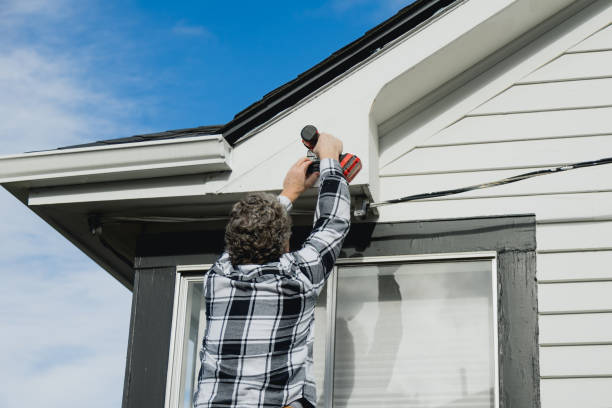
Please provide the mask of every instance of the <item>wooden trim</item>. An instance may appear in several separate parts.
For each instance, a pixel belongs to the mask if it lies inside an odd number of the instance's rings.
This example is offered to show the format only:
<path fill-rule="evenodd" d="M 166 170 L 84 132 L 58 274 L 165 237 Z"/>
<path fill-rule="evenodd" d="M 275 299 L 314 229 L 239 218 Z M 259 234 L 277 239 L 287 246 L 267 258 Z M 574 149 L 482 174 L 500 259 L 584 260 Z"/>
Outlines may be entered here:
<path fill-rule="evenodd" d="M 122 407 L 127 408 L 153 407 L 162 408 L 165 400 L 166 385 L 174 298 L 174 292 L 176 268 L 156 268 L 146 270 L 140 269 L 136 271 L 136 275 L 133 298 L 125 378 L 124 382 L 125 386 Z"/>

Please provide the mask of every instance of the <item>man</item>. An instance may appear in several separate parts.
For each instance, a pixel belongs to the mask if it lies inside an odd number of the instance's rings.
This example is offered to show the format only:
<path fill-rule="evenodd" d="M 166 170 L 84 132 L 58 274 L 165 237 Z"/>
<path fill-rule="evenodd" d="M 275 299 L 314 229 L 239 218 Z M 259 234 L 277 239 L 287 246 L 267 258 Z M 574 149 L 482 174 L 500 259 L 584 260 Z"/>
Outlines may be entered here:
<path fill-rule="evenodd" d="M 289 253 L 290 219 L 287 213 L 296 199 L 317 181 L 319 173 L 306 174 L 312 162 L 306 158 L 300 159 L 288 172 L 283 184 L 283 190 L 278 199 L 268 194 L 251 194 L 233 207 L 225 234 L 226 250 L 204 277 L 204 289 L 207 322 L 200 355 L 201 367 L 194 399 L 194 407 L 315 407 L 316 393 L 312 365 L 314 325 L 314 310 L 316 299 L 332 269 L 350 225 L 350 194 L 338 161 L 343 142 L 330 135 L 321 133 L 314 151 L 320 159 L 320 187 L 313 230 L 300 250 Z"/>

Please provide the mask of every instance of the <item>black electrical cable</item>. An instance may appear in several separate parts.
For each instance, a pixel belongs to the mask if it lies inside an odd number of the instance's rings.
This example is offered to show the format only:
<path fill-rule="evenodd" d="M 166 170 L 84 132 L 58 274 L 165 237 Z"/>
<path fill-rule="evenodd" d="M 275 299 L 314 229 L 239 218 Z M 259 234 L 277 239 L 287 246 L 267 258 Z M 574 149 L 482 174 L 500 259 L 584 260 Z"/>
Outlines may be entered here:
<path fill-rule="evenodd" d="M 427 193 L 416 194 L 394 199 L 368 204 L 367 207 L 371 208 L 375 208 L 386 205 L 411 201 L 438 197 L 452 195 L 474 190 L 486 188 L 508 184 L 530 178 L 538 176 L 561 172 L 586 167 L 608 164 L 612 163 L 612 157 L 608 157 L 597 160 L 580 162 L 557 167 L 549 168 L 525 173 L 495 181 L 459 188 Z"/>
<path fill-rule="evenodd" d="M 366 216 L 368 208 L 375 208 L 387 205 L 411 201 L 428 199 L 445 196 L 453 195 L 465 192 L 508 184 L 534 177 L 582 168 L 608 164 L 612 164 L 612 157 L 597 160 L 580 162 L 561 166 L 537 170 L 490 182 L 453 189 L 417 194 L 394 199 L 371 203 L 364 201 L 361 208 L 355 209 L 354 214 L 357 218 L 362 218 Z M 229 216 L 199 217 L 195 218 L 187 217 L 153 217 L 149 216 L 131 217 L 116 217 L 106 217 L 100 220 L 102 224 L 110 222 L 169 222 L 173 223 L 190 222 L 207 222 L 213 220 L 225 220 Z M 303 211 L 295 211 L 293 213 L 306 214 L 310 214 L 313 212 Z"/>

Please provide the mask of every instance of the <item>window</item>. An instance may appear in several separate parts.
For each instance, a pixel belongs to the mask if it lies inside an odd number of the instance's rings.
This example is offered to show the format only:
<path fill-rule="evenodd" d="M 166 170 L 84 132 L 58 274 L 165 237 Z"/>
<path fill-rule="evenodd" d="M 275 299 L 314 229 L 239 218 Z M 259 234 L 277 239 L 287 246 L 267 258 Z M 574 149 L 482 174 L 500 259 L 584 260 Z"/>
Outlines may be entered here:
<path fill-rule="evenodd" d="M 205 305 L 203 301 L 203 272 L 208 269 L 211 265 L 202 265 L 193 267 L 179 268 L 176 283 L 173 325 L 171 341 L 166 398 L 166 407 L 181 408 L 191 408 L 193 392 L 197 383 L 197 376 L 200 366 L 199 354 L 205 323 Z"/>
<path fill-rule="evenodd" d="M 494 253 L 487 253 L 341 259 L 319 298 L 315 312 L 316 326 L 314 354 L 319 407 L 386 406 L 426 407 L 451 406 L 497 407 L 496 273 Z M 179 268 L 176 287 L 174 325 L 168 378 L 167 407 L 190 408 L 199 370 L 199 353 L 205 320 L 202 289 L 203 275 L 208 265 Z"/>
<path fill-rule="evenodd" d="M 464 406 L 493 408 L 497 399 L 496 333 L 495 290 L 495 258 L 481 259 L 455 259 L 452 255 L 447 258 L 413 260 L 423 257 L 407 257 L 402 261 L 386 262 L 385 257 L 362 264 L 340 264 L 337 269 L 337 278 L 333 372 L 333 407 L 380 406 L 424 407 L 445 407 Z"/>

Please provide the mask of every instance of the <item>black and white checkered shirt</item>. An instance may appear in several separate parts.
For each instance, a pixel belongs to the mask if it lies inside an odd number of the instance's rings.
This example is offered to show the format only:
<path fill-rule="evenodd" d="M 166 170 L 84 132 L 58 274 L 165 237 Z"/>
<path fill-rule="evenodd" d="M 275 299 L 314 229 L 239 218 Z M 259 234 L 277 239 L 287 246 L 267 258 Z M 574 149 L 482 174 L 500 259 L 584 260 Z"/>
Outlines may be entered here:
<path fill-rule="evenodd" d="M 194 407 L 269 407 L 280 408 L 303 397 L 314 406 L 317 402 L 313 370 L 314 312 L 317 297 L 332 269 L 350 225 L 350 197 L 347 184 L 338 161 L 325 159 L 320 162 L 320 186 L 313 230 L 301 249 L 284 255 L 278 261 L 260 265 L 232 265 L 227 253 L 223 254 L 205 276 L 204 283 L 207 322 L 200 355 L 201 367 L 194 399 Z M 289 211 L 292 203 L 285 197 L 279 195 L 279 199 Z"/>

